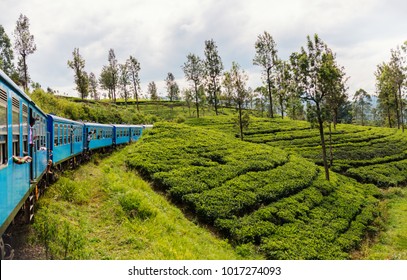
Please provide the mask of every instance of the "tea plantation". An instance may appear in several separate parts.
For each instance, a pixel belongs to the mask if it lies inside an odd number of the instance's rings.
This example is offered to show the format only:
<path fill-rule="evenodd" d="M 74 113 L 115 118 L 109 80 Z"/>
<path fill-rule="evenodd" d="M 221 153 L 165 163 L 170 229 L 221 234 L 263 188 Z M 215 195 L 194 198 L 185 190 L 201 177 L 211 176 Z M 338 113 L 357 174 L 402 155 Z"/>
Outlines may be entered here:
<path fill-rule="evenodd" d="M 325 128 L 325 135 L 328 157 L 330 157 L 329 147 L 332 146 L 332 163 L 331 170 L 356 179 L 363 183 L 372 183 L 380 187 L 398 186 L 407 183 L 407 135 L 396 129 L 377 127 L 367 127 L 352 125 L 343 125 L 339 124 L 330 134 L 328 128 Z M 292 151 L 322 166 L 322 156 L 318 129 L 311 129 L 309 123 L 304 121 L 293 121 L 286 119 L 255 119 L 245 133 L 245 141 L 281 148 L 287 151 Z M 190 120 L 189 124 L 196 126 L 203 126 L 230 132 L 230 134 L 234 134 L 233 122 L 222 117 L 215 122 L 210 118 L 198 120 Z"/>
<path fill-rule="evenodd" d="M 373 220 L 379 215 L 377 198 L 380 194 L 376 186 L 369 184 L 362 184 L 351 178 L 331 172 L 331 182 L 326 181 L 320 167 L 313 162 L 299 156 L 297 152 L 318 163 L 318 141 L 313 142 L 316 130 L 310 130 L 308 123 L 273 120 L 256 121 L 246 133 L 245 138 L 252 143 L 240 141 L 234 135 L 233 122 L 224 117 L 188 121 L 189 124 L 157 123 L 152 131 L 143 137 L 138 144 L 130 148 L 126 164 L 154 183 L 158 189 L 168 194 L 169 198 L 182 207 L 199 221 L 212 227 L 230 241 L 241 252 L 257 250 L 270 259 L 347 259 L 351 250 L 357 247 L 367 232 L 376 230 L 372 225 Z M 352 127 L 340 143 L 351 139 L 371 137 L 373 142 L 375 136 L 362 128 Z M 352 168 L 366 167 L 373 168 L 373 165 L 356 165 L 361 160 L 378 160 L 374 158 L 355 158 L 349 161 L 356 164 L 343 167 L 350 173 Z M 394 137 L 398 134 L 389 132 L 388 137 Z M 337 132 L 337 139 L 342 139 Z"/>

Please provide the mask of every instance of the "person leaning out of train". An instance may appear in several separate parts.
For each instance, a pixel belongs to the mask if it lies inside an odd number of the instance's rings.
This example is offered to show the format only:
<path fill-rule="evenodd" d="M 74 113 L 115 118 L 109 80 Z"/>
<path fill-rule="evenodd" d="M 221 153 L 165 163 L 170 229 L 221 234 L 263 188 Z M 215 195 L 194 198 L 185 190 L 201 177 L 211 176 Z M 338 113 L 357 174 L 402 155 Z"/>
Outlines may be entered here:
<path fill-rule="evenodd" d="M 87 149 L 89 149 L 89 145 L 91 140 L 92 140 L 93 135 L 95 132 L 91 130 L 91 131 L 88 132 L 87 139 Z"/>
<path fill-rule="evenodd" d="M 29 144 L 31 148 L 32 148 L 34 144 L 34 140 L 35 140 L 37 136 L 34 135 L 34 126 L 37 119 L 38 118 L 31 118 L 30 122 L 29 133 Z"/>

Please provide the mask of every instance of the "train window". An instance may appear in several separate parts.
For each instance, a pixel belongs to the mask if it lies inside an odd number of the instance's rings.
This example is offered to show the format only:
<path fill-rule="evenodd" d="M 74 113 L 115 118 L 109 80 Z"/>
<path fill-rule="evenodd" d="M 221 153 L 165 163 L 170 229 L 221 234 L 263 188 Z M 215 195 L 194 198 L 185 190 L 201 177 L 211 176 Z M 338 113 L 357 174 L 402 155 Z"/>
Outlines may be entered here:
<path fill-rule="evenodd" d="M 78 142 L 78 128 L 77 126 L 73 126 L 73 141 L 74 143 Z"/>
<path fill-rule="evenodd" d="M 42 119 L 40 118 L 38 114 L 34 114 L 34 115 L 37 120 L 35 124 L 35 130 L 34 128 L 35 133 L 33 134 L 37 137 L 35 138 L 36 146 L 37 150 L 40 150 L 42 139 L 42 128 L 43 124 L 42 123 Z"/>
<path fill-rule="evenodd" d="M 46 119 L 44 118 L 42 118 L 42 142 L 41 147 L 44 148 L 46 147 L 46 134 L 47 136 L 46 127 Z"/>
<path fill-rule="evenodd" d="M 28 153 L 28 129 L 29 131 L 28 124 L 28 106 L 25 104 L 23 104 L 23 140 L 23 151 Z"/>
<path fill-rule="evenodd" d="M 68 139 L 67 140 L 70 145 L 71 142 L 72 137 L 73 139 L 73 133 L 72 128 L 68 126 Z"/>
<path fill-rule="evenodd" d="M 7 153 L 7 137 L 8 133 L 7 126 L 7 95 L 5 91 L 1 88 L 0 89 L 0 166 L 2 165 L 6 165 L 7 163 L 8 158 Z"/>
<path fill-rule="evenodd" d="M 20 156 L 20 105 L 19 100 L 13 97 L 12 100 L 12 135 L 13 135 L 12 140 L 13 146 L 12 144 L 13 150 L 13 155 L 18 156 Z"/>
<path fill-rule="evenodd" d="M 64 139 L 63 137 L 64 144 L 67 144 L 68 132 L 67 125 L 64 125 Z"/>
<path fill-rule="evenodd" d="M 63 129 L 63 125 L 61 124 L 59 124 L 59 145 L 63 145 L 63 133 L 64 133 Z"/>
<path fill-rule="evenodd" d="M 78 142 L 82 142 L 82 127 L 78 126 Z"/>
<path fill-rule="evenodd" d="M 59 128 L 58 124 L 54 124 L 54 146 L 58 146 L 58 126 Z"/>

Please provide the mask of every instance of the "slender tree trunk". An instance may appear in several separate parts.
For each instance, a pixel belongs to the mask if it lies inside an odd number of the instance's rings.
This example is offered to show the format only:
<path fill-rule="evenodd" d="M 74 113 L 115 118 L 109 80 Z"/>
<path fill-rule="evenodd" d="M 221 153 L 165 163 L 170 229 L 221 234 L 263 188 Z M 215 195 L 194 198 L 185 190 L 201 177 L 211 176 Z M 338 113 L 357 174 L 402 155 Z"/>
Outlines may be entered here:
<path fill-rule="evenodd" d="M 403 103 L 401 87 L 401 84 L 399 84 L 398 87 L 399 94 L 400 106 L 400 113 L 401 123 L 402 131 L 404 134 L 404 122 Z"/>
<path fill-rule="evenodd" d="M 136 107 L 138 112 L 140 112 L 139 105 L 138 94 L 136 91 Z"/>
<path fill-rule="evenodd" d="M 400 116 L 399 111 L 398 100 L 398 96 L 397 91 L 394 92 L 395 102 L 395 108 L 396 112 L 397 126 L 399 130 L 400 128 Z"/>
<path fill-rule="evenodd" d="M 319 103 L 316 103 L 317 111 L 317 117 L 319 125 L 319 129 L 321 142 L 322 152 L 323 161 L 325 172 L 325 176 L 326 180 L 330 181 L 329 174 L 329 169 L 327 161 L 326 146 L 325 144 L 324 133 L 323 125 L 322 114 Z"/>
<path fill-rule="evenodd" d="M 243 142 L 243 130 L 242 115 L 242 111 L 241 104 L 242 103 L 238 102 L 239 116 L 239 120 L 240 136 L 240 137 Z"/>
<path fill-rule="evenodd" d="M 198 92 L 197 85 L 195 82 L 195 96 L 196 102 L 197 114 L 197 118 L 199 118 L 199 103 Z"/>
<path fill-rule="evenodd" d="M 280 102 L 281 114 L 281 118 L 284 119 L 284 106 L 282 98 L 280 96 Z"/>
<path fill-rule="evenodd" d="M 24 89 L 27 90 L 28 90 L 28 73 L 26 61 L 26 56 L 24 55 L 22 56 L 23 60 L 24 74 Z"/>
<path fill-rule="evenodd" d="M 330 121 L 329 124 L 329 138 L 330 154 L 330 163 L 329 167 L 333 166 L 333 154 L 332 139 L 331 123 Z"/>
<path fill-rule="evenodd" d="M 335 108 L 333 112 L 334 117 L 333 115 L 334 130 L 336 130 L 336 126 L 338 121 L 338 108 Z"/>
<path fill-rule="evenodd" d="M 271 89 L 270 72 L 271 68 L 270 66 L 267 70 L 267 76 L 268 86 L 268 90 L 270 105 L 270 117 L 273 118 L 274 118 L 273 112 L 273 108 L 272 95 Z"/>
<path fill-rule="evenodd" d="M 387 113 L 388 117 L 389 127 L 392 128 L 391 119 L 390 110 L 390 106 L 388 103 L 387 106 L 388 104 L 387 109 Z"/>
<path fill-rule="evenodd" d="M 213 93 L 214 97 L 214 101 L 215 111 L 216 115 L 218 115 L 217 96 L 217 90 L 216 81 L 216 77 L 213 77 L 214 91 Z"/>

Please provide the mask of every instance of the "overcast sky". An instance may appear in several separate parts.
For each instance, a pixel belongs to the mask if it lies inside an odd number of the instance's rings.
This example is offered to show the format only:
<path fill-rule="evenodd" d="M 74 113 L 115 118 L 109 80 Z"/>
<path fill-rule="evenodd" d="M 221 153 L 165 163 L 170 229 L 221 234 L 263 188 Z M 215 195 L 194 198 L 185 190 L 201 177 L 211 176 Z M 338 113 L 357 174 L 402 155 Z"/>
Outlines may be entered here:
<path fill-rule="evenodd" d="M 230 69 L 232 61 L 236 61 L 250 75 L 249 84 L 253 89 L 261 84 L 261 68 L 252 64 L 255 53 L 254 44 L 258 35 L 266 31 L 271 34 L 276 42 L 279 56 L 286 60 L 292 52 L 299 51 L 306 43 L 306 36 L 317 33 L 326 44 L 336 53 L 338 64 L 345 67 L 345 71 L 350 78 L 348 82 L 350 95 L 362 87 L 370 93 L 375 92 L 375 82 L 374 73 L 378 64 L 390 59 L 390 51 L 407 40 L 407 0 L 342 0 L 338 1 L 312 0 L 175 0 L 168 1 L 158 0 L 0 0 L 2 10 L 0 22 L 13 42 L 16 22 L 21 12 L 30 19 L 30 30 L 34 37 L 38 50 L 28 57 L 29 72 L 33 81 L 40 83 L 44 89 L 48 87 L 72 95 L 76 95 L 73 72 L 67 65 L 67 61 L 71 60 L 74 48 L 78 48 L 86 63 L 85 69 L 88 73 L 93 72 L 98 77 L 103 66 L 108 64 L 108 52 L 110 48 L 114 49 L 117 58 L 121 64 L 131 55 L 137 58 L 141 64 L 140 77 L 144 94 L 150 81 L 155 81 L 161 94 L 165 95 L 164 81 L 168 72 L 172 72 L 181 87 L 187 87 L 181 67 L 186 61 L 186 56 L 191 53 L 204 57 L 204 40 L 214 39 L 226 70 Z"/>

